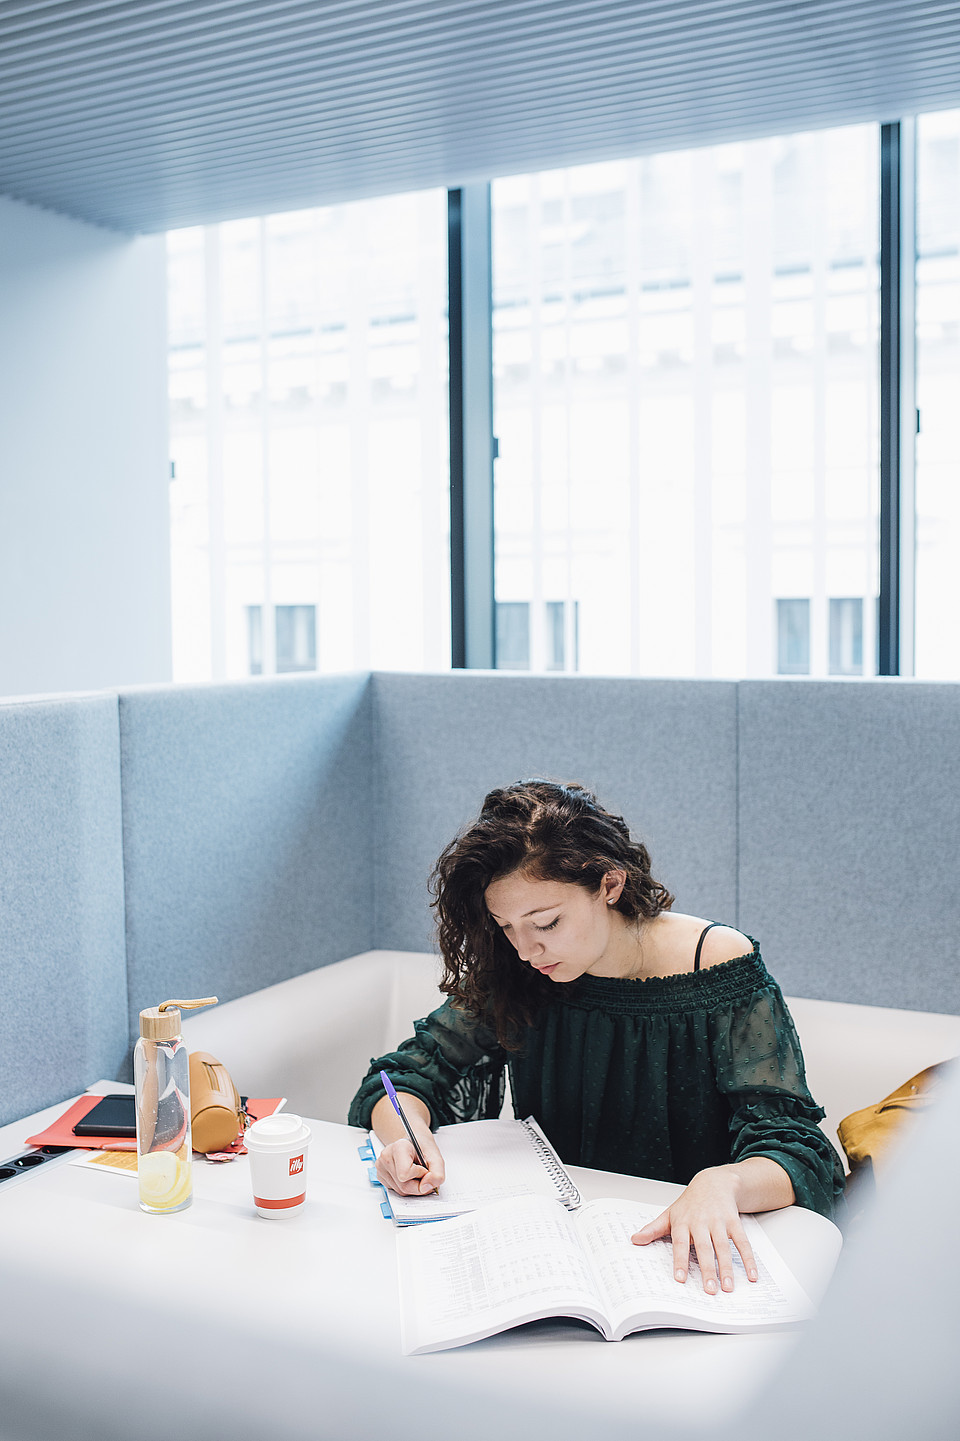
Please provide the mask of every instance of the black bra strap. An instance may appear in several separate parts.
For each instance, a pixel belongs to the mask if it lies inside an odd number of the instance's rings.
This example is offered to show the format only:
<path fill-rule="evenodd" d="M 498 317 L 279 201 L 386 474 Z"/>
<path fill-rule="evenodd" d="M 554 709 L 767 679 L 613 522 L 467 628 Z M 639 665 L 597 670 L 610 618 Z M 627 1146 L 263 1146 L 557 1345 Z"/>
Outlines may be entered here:
<path fill-rule="evenodd" d="M 698 972 L 700 968 L 701 953 L 704 940 L 709 930 L 723 923 L 712 922 L 705 927 L 699 938 L 695 955 L 694 968 L 694 972 Z"/>

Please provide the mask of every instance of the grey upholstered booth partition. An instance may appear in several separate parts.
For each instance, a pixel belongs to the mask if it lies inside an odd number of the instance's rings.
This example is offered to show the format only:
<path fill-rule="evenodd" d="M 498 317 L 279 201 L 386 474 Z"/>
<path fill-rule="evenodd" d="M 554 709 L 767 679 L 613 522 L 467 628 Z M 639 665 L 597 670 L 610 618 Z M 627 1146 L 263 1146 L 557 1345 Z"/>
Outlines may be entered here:
<path fill-rule="evenodd" d="M 370 948 L 374 945 L 374 884 L 371 832 L 372 743 L 368 676 L 291 678 L 267 683 L 145 689 L 120 693 L 120 714 L 127 952 L 131 1032 L 140 1009 L 170 996 L 216 994 L 224 1001 Z"/>
<path fill-rule="evenodd" d="M 98 1076 L 116 1076 L 127 1050 L 127 1020 L 119 751 L 116 697 L 95 696 L 0 705 L 0 1124 L 78 1092 Z"/>
<path fill-rule="evenodd" d="M 378 947 L 422 950 L 431 932 L 424 885 L 433 860 L 458 827 L 473 816 L 486 789 L 532 773 L 585 781 L 624 815 L 652 850 L 655 872 L 676 894 L 679 908 L 734 923 L 759 939 L 769 965 L 789 994 L 908 1009 L 960 1012 L 960 889 L 957 878 L 960 843 L 960 685 L 893 680 L 741 682 L 540 677 L 462 672 L 435 676 L 375 674 L 374 713 L 378 775 L 376 814 Z"/>
<path fill-rule="evenodd" d="M 868 682 L 752 681 L 739 684 L 739 926 L 761 937 L 768 962 L 789 994 L 910 1009 L 960 1013 L 960 685 L 876 679 Z"/>
<path fill-rule="evenodd" d="M 148 688 L 111 695 L 0 703 L 0 1121 L 60 1100 L 101 1076 L 119 1076 L 139 1008 L 179 992 L 232 998 L 372 947 L 420 950 L 431 943 L 426 881 L 439 849 L 476 813 L 485 790 L 531 773 L 587 782 L 649 843 L 657 872 L 687 910 L 735 923 L 760 939 L 770 967 L 793 995 L 960 1013 L 960 970 L 955 959 L 960 910 L 955 859 L 960 839 L 960 686 L 888 681 L 835 682 L 631 680 L 455 673 L 291 678 L 229 685 Z"/>

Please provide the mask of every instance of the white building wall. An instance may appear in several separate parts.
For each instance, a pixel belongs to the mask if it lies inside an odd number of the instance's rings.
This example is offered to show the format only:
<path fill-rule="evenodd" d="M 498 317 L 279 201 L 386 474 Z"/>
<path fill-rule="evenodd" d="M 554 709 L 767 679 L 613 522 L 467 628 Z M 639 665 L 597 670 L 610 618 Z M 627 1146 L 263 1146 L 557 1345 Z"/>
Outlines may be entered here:
<path fill-rule="evenodd" d="M 166 400 L 165 237 L 131 238 L 0 196 L 0 695 L 91 689 L 170 679 L 169 487 Z"/>

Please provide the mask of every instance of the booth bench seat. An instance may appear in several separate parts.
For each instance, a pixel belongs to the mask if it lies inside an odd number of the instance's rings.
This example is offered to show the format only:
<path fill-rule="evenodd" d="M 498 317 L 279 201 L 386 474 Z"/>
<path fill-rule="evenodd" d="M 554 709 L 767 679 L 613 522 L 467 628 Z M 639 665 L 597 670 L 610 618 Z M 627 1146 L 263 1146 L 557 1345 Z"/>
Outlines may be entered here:
<path fill-rule="evenodd" d="M 372 1058 L 381 1055 L 412 1033 L 412 1021 L 433 1011 L 443 1000 L 438 988 L 439 961 L 430 954 L 372 950 L 294 977 L 184 1019 L 183 1034 L 190 1051 L 208 1051 L 225 1064 L 243 1095 L 286 1096 L 288 1109 L 302 1115 L 340 1123 L 346 1122 L 348 1107 Z"/>
<path fill-rule="evenodd" d="M 316 969 L 184 1020 L 184 1037 L 191 1050 L 208 1050 L 226 1065 L 244 1095 L 286 1096 L 290 1111 L 340 1123 L 372 1058 L 390 1050 L 412 1033 L 414 1019 L 425 1015 L 441 1003 L 438 957 L 426 953 L 374 950 Z M 787 998 L 802 1042 L 811 1092 L 827 1112 L 822 1128 L 837 1145 L 837 1125 L 846 1114 L 876 1102 L 920 1069 L 960 1053 L 960 1016 L 798 998 Z"/>

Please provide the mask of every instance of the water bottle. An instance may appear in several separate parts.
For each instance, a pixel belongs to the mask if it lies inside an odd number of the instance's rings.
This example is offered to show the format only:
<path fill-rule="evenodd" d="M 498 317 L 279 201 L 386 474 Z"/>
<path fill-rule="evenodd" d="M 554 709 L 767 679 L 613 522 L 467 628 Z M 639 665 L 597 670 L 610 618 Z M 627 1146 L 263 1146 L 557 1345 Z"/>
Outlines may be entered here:
<path fill-rule="evenodd" d="M 150 1214 L 170 1214 L 184 1209 L 192 1203 L 192 1158 L 188 1052 L 181 1035 L 181 1011 L 217 1004 L 217 997 L 195 1000 L 174 1000 L 140 1011 L 140 1037 L 134 1050 L 134 1065 L 139 1197 L 140 1209 Z"/>

